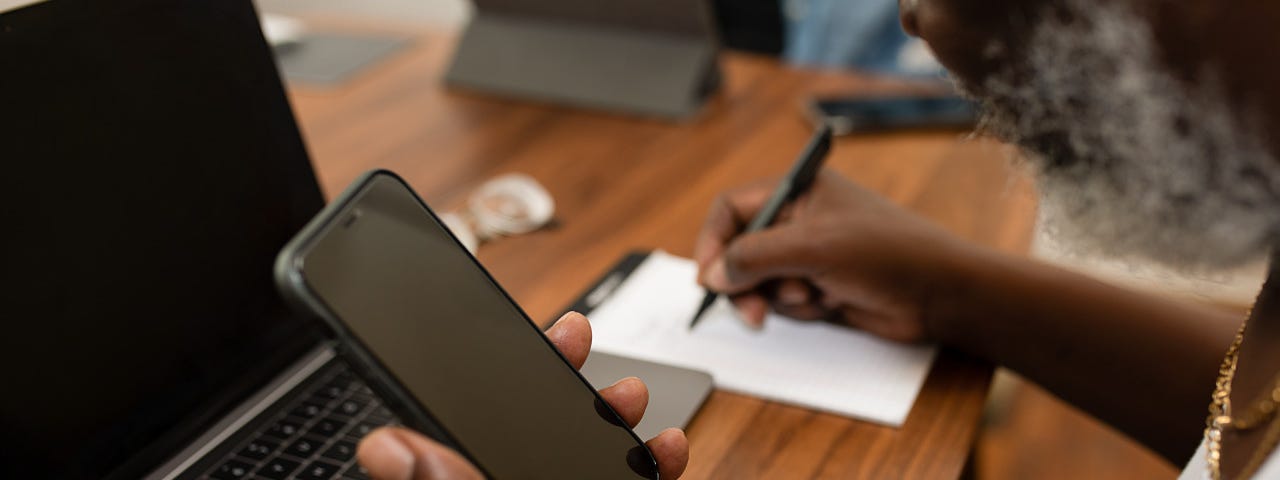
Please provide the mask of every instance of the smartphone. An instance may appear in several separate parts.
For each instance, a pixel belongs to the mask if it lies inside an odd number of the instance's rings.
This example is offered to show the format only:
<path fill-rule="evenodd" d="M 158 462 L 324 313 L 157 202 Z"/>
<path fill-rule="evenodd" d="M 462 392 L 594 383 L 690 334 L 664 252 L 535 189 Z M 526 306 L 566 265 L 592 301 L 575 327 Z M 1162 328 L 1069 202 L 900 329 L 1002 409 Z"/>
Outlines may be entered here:
<path fill-rule="evenodd" d="M 277 285 L 291 302 L 328 324 L 335 338 L 335 349 L 409 425 L 458 450 L 493 479 L 658 479 L 657 463 L 644 444 L 548 340 L 538 328 L 402 179 L 387 170 L 366 173 L 311 221 L 280 253 L 275 269 Z"/>
<path fill-rule="evenodd" d="M 805 113 L 816 126 L 829 125 L 835 135 L 846 135 L 857 132 L 869 132 L 914 129 L 972 129 L 976 123 L 978 114 L 973 102 L 957 96 L 935 96 L 931 97 L 869 97 L 817 98 L 809 102 Z"/>

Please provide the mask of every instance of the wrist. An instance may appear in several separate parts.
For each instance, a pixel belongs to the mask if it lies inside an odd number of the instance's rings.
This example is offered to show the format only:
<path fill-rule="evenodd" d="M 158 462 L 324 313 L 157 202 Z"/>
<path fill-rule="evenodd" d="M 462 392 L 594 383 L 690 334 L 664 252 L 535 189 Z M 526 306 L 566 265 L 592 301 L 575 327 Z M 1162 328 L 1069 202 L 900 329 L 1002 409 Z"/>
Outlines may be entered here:
<path fill-rule="evenodd" d="M 989 303 L 981 299 L 987 298 L 994 278 L 999 277 L 1000 265 L 1006 260 L 1003 253 L 956 238 L 950 238 L 942 248 L 932 249 L 936 253 L 927 260 L 931 264 L 923 266 L 935 272 L 930 282 L 925 282 L 921 296 L 921 321 L 930 340 L 946 345 L 954 345 L 961 342 L 965 332 L 969 332 L 980 326 L 974 325 L 975 319 L 982 318 L 982 304 Z"/>

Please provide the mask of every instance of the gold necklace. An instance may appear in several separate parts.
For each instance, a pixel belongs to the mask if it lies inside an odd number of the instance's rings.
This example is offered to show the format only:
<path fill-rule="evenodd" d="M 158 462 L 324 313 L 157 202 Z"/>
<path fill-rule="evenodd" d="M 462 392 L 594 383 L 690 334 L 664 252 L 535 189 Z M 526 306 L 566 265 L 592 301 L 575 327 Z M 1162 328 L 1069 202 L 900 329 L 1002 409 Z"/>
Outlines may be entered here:
<path fill-rule="evenodd" d="M 1212 480 L 1221 480 L 1221 471 L 1220 466 L 1222 437 L 1225 426 L 1230 423 L 1230 401 L 1231 383 L 1237 366 L 1238 354 L 1247 322 L 1247 316 L 1246 321 L 1242 324 L 1221 365 L 1209 408 L 1209 415 L 1206 421 L 1205 439 L 1206 447 L 1206 463 L 1209 475 Z"/>
<path fill-rule="evenodd" d="M 1249 431 L 1270 420 L 1270 425 L 1260 445 L 1253 453 L 1240 474 L 1240 478 L 1247 478 L 1253 475 L 1280 442 L 1280 421 L 1274 421 L 1277 408 L 1280 403 L 1280 376 L 1272 382 L 1271 389 L 1239 416 L 1233 417 L 1230 397 L 1232 384 L 1238 363 L 1238 355 L 1249 317 L 1247 316 L 1228 350 L 1221 366 L 1209 409 L 1210 413 L 1206 423 L 1206 463 L 1212 480 L 1221 480 L 1221 452 L 1224 432 L 1228 429 L 1235 431 Z"/>

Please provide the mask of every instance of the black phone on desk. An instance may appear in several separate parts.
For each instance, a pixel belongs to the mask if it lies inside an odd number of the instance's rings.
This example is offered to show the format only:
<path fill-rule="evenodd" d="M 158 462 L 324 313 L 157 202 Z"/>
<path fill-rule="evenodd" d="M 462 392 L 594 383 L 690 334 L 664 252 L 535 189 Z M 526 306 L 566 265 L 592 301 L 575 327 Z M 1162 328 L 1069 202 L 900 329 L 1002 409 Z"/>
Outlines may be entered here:
<path fill-rule="evenodd" d="M 907 96 L 885 97 L 863 96 L 861 97 L 815 98 L 806 105 L 806 115 L 816 125 L 829 125 L 834 135 L 846 135 L 859 132 L 877 132 L 913 129 L 923 130 L 932 129 L 971 129 L 976 123 L 978 115 L 975 105 L 970 101 L 958 96 Z"/>
<path fill-rule="evenodd" d="M 387 171 L 372 171 L 358 180 L 305 227 L 279 254 L 275 271 L 278 286 L 293 303 L 330 325 L 338 351 L 407 424 L 459 450 L 491 478 L 548 479 L 576 478 L 611 479 L 658 478 L 656 460 L 638 438 L 401 178 Z"/>

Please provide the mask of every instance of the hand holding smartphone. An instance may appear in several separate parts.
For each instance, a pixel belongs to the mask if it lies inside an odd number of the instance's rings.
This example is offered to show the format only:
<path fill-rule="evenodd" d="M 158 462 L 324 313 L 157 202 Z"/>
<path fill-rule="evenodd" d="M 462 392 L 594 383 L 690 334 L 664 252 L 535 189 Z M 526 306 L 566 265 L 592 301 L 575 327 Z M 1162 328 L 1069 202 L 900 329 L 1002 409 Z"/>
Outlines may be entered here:
<path fill-rule="evenodd" d="M 334 332 L 336 349 L 410 426 L 458 450 L 492 478 L 552 479 L 567 478 L 615 479 L 658 478 L 657 462 L 642 442 L 567 361 L 402 180 L 388 171 L 367 173 L 315 218 L 279 255 L 276 273 L 279 287 L 295 304 L 325 321 Z"/>

